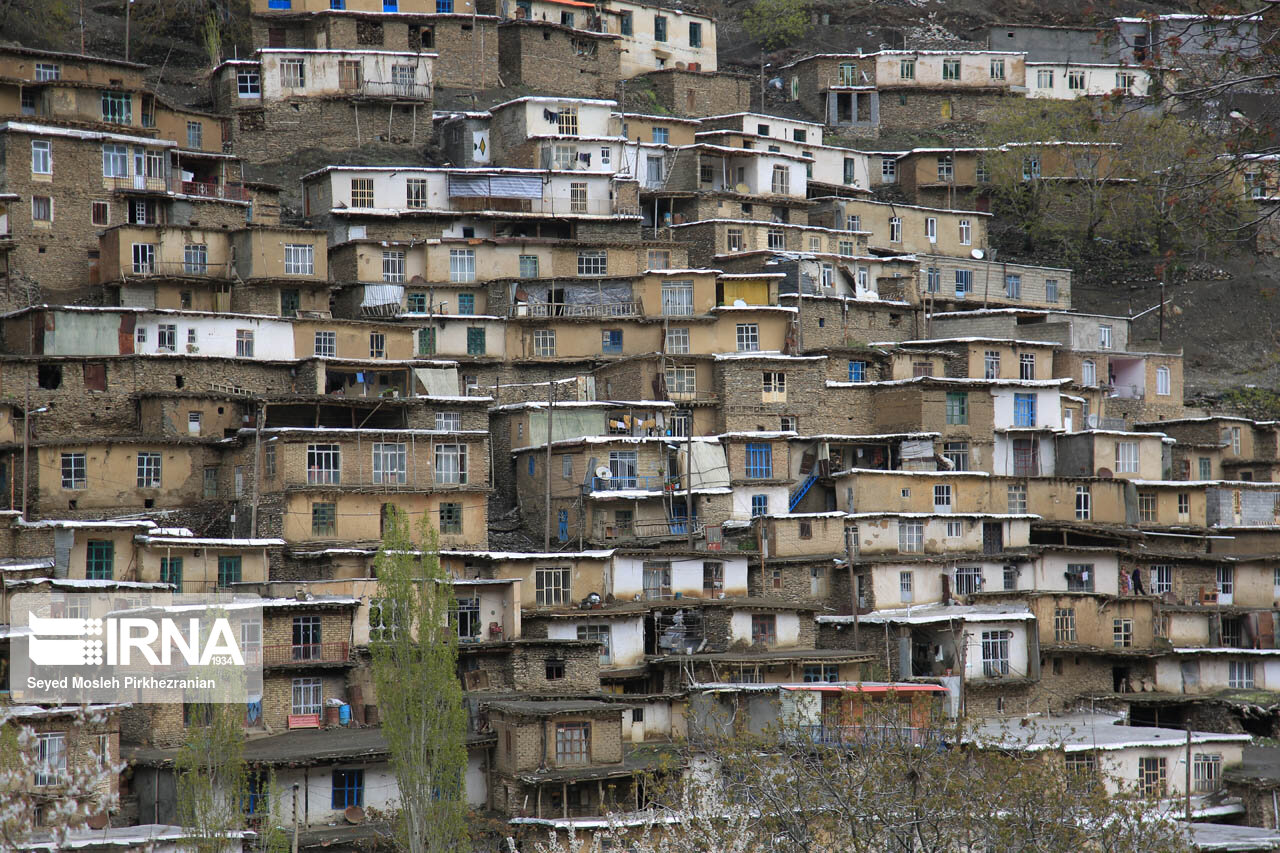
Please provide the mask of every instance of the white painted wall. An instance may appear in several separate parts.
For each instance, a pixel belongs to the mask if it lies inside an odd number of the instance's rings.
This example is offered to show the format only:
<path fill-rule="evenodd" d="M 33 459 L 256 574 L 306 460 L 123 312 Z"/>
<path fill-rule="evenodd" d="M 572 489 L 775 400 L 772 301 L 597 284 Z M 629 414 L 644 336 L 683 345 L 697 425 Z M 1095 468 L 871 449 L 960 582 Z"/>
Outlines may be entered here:
<path fill-rule="evenodd" d="M 1122 73 L 1133 77 L 1133 83 L 1127 88 L 1130 96 L 1146 96 L 1150 90 L 1151 80 L 1149 72 L 1142 67 L 1115 65 L 1080 65 L 1065 63 L 1030 63 L 1026 63 L 1027 97 L 1032 98 L 1070 100 L 1085 96 L 1109 95 L 1120 87 L 1119 77 Z M 1073 89 L 1068 86 L 1070 74 L 1081 74 L 1084 78 L 1084 88 Z M 1050 85 L 1042 86 L 1043 76 L 1040 71 L 1047 71 L 1051 77 Z"/>
<path fill-rule="evenodd" d="M 749 519 L 752 515 L 751 496 L 761 494 L 768 496 L 768 514 L 786 514 L 789 509 L 789 492 L 786 486 L 734 486 L 732 492 L 732 517 L 736 519 Z"/>
<path fill-rule="evenodd" d="M 293 785 L 298 784 L 298 806 L 299 822 L 308 827 L 344 821 L 343 810 L 332 809 L 333 769 L 364 768 L 364 808 L 390 809 L 398 800 L 398 786 L 389 765 L 384 762 L 369 764 L 336 762 L 331 764 L 308 768 L 277 768 L 276 788 L 281 806 L 281 813 L 291 815 L 293 811 Z"/>
<path fill-rule="evenodd" d="M 330 181 L 332 204 L 337 207 L 353 208 L 351 188 L 353 179 L 373 178 L 373 209 L 407 210 L 407 180 L 411 178 L 427 180 L 426 210 L 449 211 L 454 209 L 448 191 L 448 170 L 434 169 L 384 169 L 354 170 L 340 169 L 328 172 L 320 179 Z M 510 174 L 539 177 L 543 180 L 542 199 L 529 199 L 529 213 L 570 214 L 571 184 L 585 182 L 587 195 L 586 213 L 577 215 L 612 215 L 611 175 L 588 173 L 552 173 L 536 170 L 504 170 Z"/>
<path fill-rule="evenodd" d="M 1065 552 L 1051 552 L 1043 554 L 1034 564 L 1034 575 L 1033 586 L 1029 587 L 1038 591 L 1066 591 L 1067 585 L 1065 574 L 1068 564 L 1093 564 L 1095 573 L 1094 584 L 1094 593 L 1119 595 L 1119 574 L 1118 559 L 1113 555 L 1096 551 L 1079 553 Z"/>
<path fill-rule="evenodd" d="M 644 657 L 644 629 L 642 616 L 606 619 L 594 618 L 575 620 L 555 620 L 548 625 L 548 638 L 560 640 L 578 640 L 578 625 L 596 625 L 607 624 L 610 628 L 611 655 L 609 667 L 627 667 L 642 664 Z"/>
<path fill-rule="evenodd" d="M 708 554 L 706 558 L 672 559 L 672 590 L 688 597 L 703 597 L 703 562 L 721 562 L 723 566 L 725 596 L 745 596 L 747 592 L 747 561 L 745 557 L 737 557 L 728 552 L 721 554 Z M 643 593 L 643 569 L 644 557 L 616 555 L 613 559 L 613 577 L 610 589 L 617 600 L 630 600 Z"/>
<path fill-rule="evenodd" d="M 1060 429 L 1062 425 L 1060 391 L 1058 387 L 1045 388 L 1033 386 L 998 386 L 991 389 L 993 400 L 993 425 L 996 429 L 1015 427 L 1015 394 L 1032 394 L 1036 395 L 1035 426 Z"/>
<path fill-rule="evenodd" d="M 1038 451 L 1039 471 L 1041 475 L 1051 475 L 1056 469 L 1056 447 L 1054 438 L 1051 434 L 1005 433 L 995 433 L 992 455 L 992 473 L 998 476 L 1013 476 L 1015 467 L 1014 458 L 1014 439 L 1039 438 Z M 1037 421 L 1040 417 L 1039 400 L 1037 400 Z"/>
<path fill-rule="evenodd" d="M 485 355 L 503 357 L 506 353 L 505 323 L 501 320 L 487 319 L 463 315 L 449 315 L 442 323 L 435 319 L 428 325 L 435 329 L 436 341 L 435 356 L 461 356 L 468 355 L 468 328 L 475 327 L 485 329 Z M 419 326 L 414 333 L 414 351 L 417 352 L 419 333 L 425 326 Z"/>
<path fill-rule="evenodd" d="M 262 49 L 257 53 L 261 72 L 262 99 L 275 99 L 304 95 L 359 94 L 394 95 L 392 66 L 408 66 L 414 69 L 414 83 L 418 90 L 408 94 L 425 97 L 432 82 L 433 58 L 431 54 L 386 51 Z M 360 63 L 363 88 L 354 90 L 339 87 L 339 61 L 355 61 Z M 302 60 L 304 69 L 304 87 L 284 87 L 281 72 L 281 60 Z"/>
<path fill-rule="evenodd" d="M 777 612 L 776 617 L 776 633 L 777 639 L 776 648 L 790 648 L 796 646 L 799 640 L 800 614 L 793 612 Z M 752 639 L 752 611 L 734 610 L 731 615 L 729 644 L 732 644 L 740 640 L 750 644 Z"/>
<path fill-rule="evenodd" d="M 983 679 L 982 638 L 983 633 L 1006 630 L 1012 632 L 1009 642 L 1009 669 L 1008 678 L 1026 677 L 1028 673 L 1027 622 L 1021 621 L 966 623 L 964 630 L 964 641 L 966 645 L 965 660 L 965 679 Z"/>
<path fill-rule="evenodd" d="M 145 342 L 138 342 L 135 330 L 135 352 L 142 354 L 160 354 L 158 327 L 162 324 L 176 326 L 176 348 L 171 352 L 213 357 L 237 357 L 237 330 L 251 330 L 254 334 L 253 359 L 258 360 L 290 360 L 295 358 L 294 337 L 292 326 L 288 321 L 242 317 L 229 318 L 194 315 L 145 313 L 138 316 L 136 328 L 145 329 Z M 188 347 L 189 330 L 195 330 L 194 350 Z"/>

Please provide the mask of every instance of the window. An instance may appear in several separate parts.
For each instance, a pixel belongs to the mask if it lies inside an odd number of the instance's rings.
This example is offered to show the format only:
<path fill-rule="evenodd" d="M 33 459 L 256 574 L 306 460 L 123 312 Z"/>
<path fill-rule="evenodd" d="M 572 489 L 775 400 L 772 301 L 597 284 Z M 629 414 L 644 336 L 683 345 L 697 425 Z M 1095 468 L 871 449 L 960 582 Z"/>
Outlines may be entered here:
<path fill-rule="evenodd" d="M 1233 596 L 1234 586 L 1234 567 L 1229 565 L 1221 565 L 1217 568 L 1216 577 L 1216 587 L 1217 591 L 1221 597 L 1226 597 Z M 1224 601 L 1220 603 L 1229 603 Z"/>
<path fill-rule="evenodd" d="M 962 537 L 963 533 L 963 523 L 959 521 L 946 521 L 946 531 L 945 536 L 949 539 L 957 539 Z"/>
<path fill-rule="evenodd" d="M 1067 76 L 1067 85 L 1069 90 L 1078 92 L 1084 90 L 1086 85 L 1086 76 L 1084 71 L 1068 71 Z"/>
<path fill-rule="evenodd" d="M 1226 431 L 1232 454 L 1236 456 L 1241 455 L 1241 427 L 1229 427 Z"/>
<path fill-rule="evenodd" d="M 1010 673 L 1010 655 L 1009 650 L 1012 632 L 1007 630 L 981 632 L 983 674 L 985 678 L 1007 675 Z"/>
<path fill-rule="evenodd" d="M 1001 355 L 999 351 L 984 351 L 984 379 L 996 379 L 1000 378 L 1000 365 Z"/>
<path fill-rule="evenodd" d="M 972 270 L 959 269 L 955 271 L 955 291 L 957 298 L 965 298 L 972 290 Z"/>
<path fill-rule="evenodd" d="M 1066 570 L 1067 592 L 1094 592 L 1094 579 L 1093 564 L 1068 564 Z"/>
<path fill-rule="evenodd" d="M 344 810 L 351 806 L 364 807 L 364 769 L 341 769 L 332 771 L 332 784 L 331 809 L 336 810 Z"/>
<path fill-rule="evenodd" d="M 1115 88 L 1123 91 L 1127 93 L 1131 91 L 1136 81 L 1136 74 L 1125 72 L 1117 72 L 1115 79 Z"/>
<path fill-rule="evenodd" d="M 837 252 L 841 255 L 851 256 L 855 254 L 855 245 L 854 241 L 840 240 L 837 243 Z"/>
<path fill-rule="evenodd" d="M 47 196 L 33 196 L 31 202 L 32 218 L 33 222 L 53 222 L 53 201 L 51 197 Z"/>
<path fill-rule="evenodd" d="M 970 454 L 969 443 L 964 441 L 955 441 L 953 442 L 945 442 L 943 455 L 952 465 L 954 471 L 969 471 Z"/>
<path fill-rule="evenodd" d="M 900 60 L 899 67 L 899 75 L 902 80 L 915 80 L 916 60 L 913 58 Z"/>
<path fill-rule="evenodd" d="M 567 136 L 577 136 L 579 131 L 578 112 L 578 107 L 575 105 L 562 106 L 556 114 L 557 118 L 557 134 Z"/>
<path fill-rule="evenodd" d="M 970 595 L 981 591 L 983 583 L 981 566 L 959 566 L 955 568 L 954 581 L 956 595 Z"/>
<path fill-rule="evenodd" d="M 668 394 L 677 395 L 692 395 L 696 393 L 696 368 L 691 366 L 675 366 L 666 368 L 665 377 Z"/>
<path fill-rule="evenodd" d="M 772 445 L 764 443 L 748 443 L 745 448 L 745 477 L 755 479 L 767 479 L 773 477 L 772 454 Z"/>
<path fill-rule="evenodd" d="M 729 228 L 726 232 L 726 252 L 739 252 L 743 250 L 743 230 L 740 228 Z"/>
<path fill-rule="evenodd" d="M 1100 324 L 1098 328 L 1099 336 L 1099 349 L 1112 349 L 1112 325 Z"/>
<path fill-rule="evenodd" d="M 1113 621 L 1113 647 L 1118 648 L 1129 648 L 1133 646 L 1134 623 L 1132 618 L 1115 618 Z"/>
<path fill-rule="evenodd" d="M 577 265 L 578 275 L 588 277 L 598 277 L 607 275 L 607 251 L 583 251 L 578 253 Z"/>
<path fill-rule="evenodd" d="M 768 499 L 767 495 L 751 495 L 751 517 L 758 517 L 768 515 Z"/>
<path fill-rule="evenodd" d="M 405 251 L 382 251 L 382 281 L 390 283 L 401 283 L 405 281 Z"/>
<path fill-rule="evenodd" d="M 1115 463 L 1117 472 L 1137 473 L 1139 469 L 1139 445 L 1137 441 L 1117 441 L 1115 447 Z"/>
<path fill-rule="evenodd" d="M 1025 485 L 1019 484 L 1007 486 L 1007 511 L 1012 514 L 1025 514 L 1027 511 L 1027 490 Z"/>
<path fill-rule="evenodd" d="M 612 662 L 611 657 L 611 629 L 609 625 L 578 625 L 576 629 L 578 641 L 591 641 L 600 643 L 602 647 L 600 652 L 599 661 L 601 665 L 608 665 Z"/>
<path fill-rule="evenodd" d="M 132 247 L 132 270 L 135 275 L 151 274 L 155 272 L 156 244 L 134 243 Z"/>
<path fill-rule="evenodd" d="M 927 217 L 925 221 L 925 229 L 926 237 L 930 243 L 937 243 L 937 219 L 934 217 Z"/>
<path fill-rule="evenodd" d="M 1025 157 L 1023 161 L 1023 180 L 1027 180 L 1038 179 L 1041 175 L 1041 162 L 1038 154 L 1033 156 Z"/>
<path fill-rule="evenodd" d="M 318 357 L 336 357 L 336 331 L 316 331 L 314 338 L 314 355 Z"/>
<path fill-rule="evenodd" d="M 946 424 L 951 425 L 968 425 L 968 396 L 966 392 L 947 392 L 946 399 Z"/>
<path fill-rule="evenodd" d="M 1054 642 L 1059 643 L 1075 643 L 1077 639 L 1075 613 L 1074 608 L 1054 608 Z"/>
<path fill-rule="evenodd" d="M 38 82 L 56 81 L 60 79 L 61 73 L 60 65 L 53 63 L 45 63 L 37 62 L 35 65 L 35 75 L 34 79 Z"/>
<path fill-rule="evenodd" d="M 406 206 L 411 209 L 426 209 L 428 205 L 428 184 L 425 178 L 406 178 Z M 373 197 L 372 183 L 370 179 L 367 185 L 367 206 L 373 206 Z M 353 182 L 353 204 L 356 185 L 356 178 Z M 366 190 L 366 186 L 362 183 L 362 193 Z"/>
<path fill-rule="evenodd" d="M 786 402 L 786 376 L 785 372 L 765 371 L 763 375 L 763 381 L 762 402 Z"/>
<path fill-rule="evenodd" d="M 113 580 L 114 551 L 114 543 L 109 540 L 89 540 L 86 545 L 86 578 L 90 580 Z"/>
<path fill-rule="evenodd" d="M 1199 457 L 1198 462 L 1198 471 L 1200 480 L 1207 480 L 1212 479 L 1212 463 L 1210 457 Z"/>
<path fill-rule="evenodd" d="M 556 352 L 556 334 L 555 330 L 535 330 L 533 339 L 535 356 L 546 357 L 555 356 Z"/>
<path fill-rule="evenodd" d="M 103 91 L 101 95 L 101 117 L 103 122 L 122 124 L 132 124 L 132 94 L 125 92 L 109 92 Z"/>
<path fill-rule="evenodd" d="M 570 583 L 571 569 L 563 567 L 552 568 L 536 568 L 535 573 L 535 592 L 537 605 L 542 606 L 572 604 Z"/>
<path fill-rule="evenodd" d="M 351 178 L 351 207 L 364 208 L 375 206 L 374 183 L 373 178 Z"/>
<path fill-rule="evenodd" d="M 736 329 L 737 352 L 754 352 L 759 351 L 759 334 L 758 325 L 754 323 L 737 324 Z"/>
<path fill-rule="evenodd" d="M 1019 355 L 1019 378 L 1022 380 L 1035 380 L 1035 370 L 1036 358 L 1034 354 L 1028 353 L 1024 353 Z"/>
<path fill-rule="evenodd" d="M 307 244 L 286 244 L 284 248 L 284 256 L 285 274 L 290 275 L 314 275 L 314 246 Z"/>
<path fill-rule="evenodd" d="M 934 504 L 934 512 L 947 513 L 951 512 L 952 506 L 952 487 L 948 484 L 941 484 L 933 486 Z"/>
<path fill-rule="evenodd" d="M 1138 516 L 1140 522 L 1153 523 L 1157 521 L 1157 495 L 1152 492 L 1138 492 Z"/>
<path fill-rule="evenodd" d="M 1021 296 L 1021 292 L 1022 278 L 1020 274 L 1011 274 L 1005 275 L 1005 294 L 1008 299 L 1020 300 Z"/>
<path fill-rule="evenodd" d="M 948 182 L 954 179 L 954 159 L 952 155 L 948 154 L 936 157 L 937 165 L 937 179 L 941 182 Z"/>
<path fill-rule="evenodd" d="M 291 710 L 293 715 L 312 714 L 320 714 L 322 705 L 322 679 L 318 677 L 307 677 L 305 678 L 294 678 L 292 682 L 292 705 Z"/>
<path fill-rule="evenodd" d="M 313 502 L 311 506 L 312 536 L 331 537 L 336 536 L 336 504 L 332 502 Z"/>
<path fill-rule="evenodd" d="M 66 732 L 41 732 L 36 735 L 38 768 L 35 772 L 34 785 L 39 786 L 49 786 L 60 785 L 65 782 L 66 764 Z"/>
<path fill-rule="evenodd" d="M 619 16 L 619 35 L 629 36 L 633 34 L 633 13 L 630 11 L 622 11 Z"/>
<path fill-rule="evenodd" d="M 1229 687 L 1235 689 L 1254 689 L 1255 683 L 1254 662 L 1242 660 L 1231 660 L 1229 664 Z"/>
<path fill-rule="evenodd" d="M 1036 83 L 1037 88 L 1046 89 L 1051 89 L 1053 85 L 1054 72 L 1050 69 L 1041 69 L 1037 71 Z"/>
<path fill-rule="evenodd" d="M 434 481 L 438 484 L 460 485 L 468 483 L 468 447 L 464 444 L 438 444 L 435 448 L 435 470 Z"/>
<path fill-rule="evenodd" d="M 442 502 L 439 506 L 439 533 L 444 534 L 461 534 L 463 531 L 462 504 L 455 502 Z"/>
<path fill-rule="evenodd" d="M 253 98 L 260 97 L 261 91 L 260 74 L 258 70 L 237 70 L 237 93 L 239 98 Z"/>
<path fill-rule="evenodd" d="M 340 445 L 334 444 L 310 444 L 307 449 L 308 484 L 336 485 L 340 483 Z"/>
<path fill-rule="evenodd" d="M 924 523 L 921 521 L 899 520 L 898 530 L 899 534 L 899 551 L 903 553 L 920 553 L 923 549 L 923 541 Z"/>
<path fill-rule="evenodd" d="M 693 281 L 664 281 L 661 288 L 662 304 L 662 312 L 664 316 L 690 316 L 694 315 L 693 298 Z"/>
<path fill-rule="evenodd" d="M 86 454 L 82 452 L 61 453 L 61 480 L 63 489 L 78 490 L 87 488 Z"/>
<path fill-rule="evenodd" d="M 242 575 L 242 558 L 238 556 L 230 556 L 224 555 L 218 557 L 218 572 L 217 587 L 227 587 L 241 581 Z"/>
<path fill-rule="evenodd" d="M 689 328 L 669 328 L 666 333 L 665 344 L 665 351 L 669 354 L 688 354 L 690 350 Z"/>
<path fill-rule="evenodd" d="M 1036 420 L 1036 395 L 1031 393 L 1014 393 L 1014 427 L 1034 427 Z"/>
<path fill-rule="evenodd" d="M 1170 368 L 1165 366 L 1157 367 L 1156 376 L 1157 395 L 1162 396 L 1167 396 L 1171 394 L 1171 375 Z"/>
<path fill-rule="evenodd" d="M 881 160 L 881 173 L 882 181 L 888 183 L 896 182 L 896 159 L 889 157 L 883 157 Z M 849 229 L 852 230 L 860 230 L 858 229 Z"/>
<path fill-rule="evenodd" d="M 203 147 L 202 141 L 203 137 L 203 126 L 201 122 L 195 121 L 189 121 L 186 123 L 188 148 L 198 150 Z"/>
<path fill-rule="evenodd" d="M 1089 520 L 1091 517 L 1091 494 L 1089 486 L 1077 486 L 1076 490 L 1075 511 L 1075 516 L 1077 520 Z"/>
<path fill-rule="evenodd" d="M 913 572 L 909 570 L 899 571 L 900 603 L 911 603 L 913 600 Z"/>
<path fill-rule="evenodd" d="M 94 200 L 91 204 L 91 222 L 93 225 L 106 226 L 110 224 L 110 211 L 109 202 Z"/>
<path fill-rule="evenodd" d="M 1162 757 L 1139 757 L 1139 768 L 1138 791 L 1141 796 L 1156 798 L 1163 797 L 1166 793 L 1167 758 Z"/>
<path fill-rule="evenodd" d="M 481 634 L 480 607 L 479 598 L 470 597 L 468 598 L 457 598 L 455 607 L 450 610 L 449 617 L 456 630 L 459 640 L 477 640 Z"/>
<path fill-rule="evenodd" d="M 1218 790 L 1221 784 L 1223 758 L 1222 754 L 1209 754 L 1195 753 L 1193 760 L 1193 781 L 1195 793 L 1212 793 Z"/>
<path fill-rule="evenodd" d="M 1005 60 L 1002 58 L 992 58 L 989 63 L 989 77 L 993 80 L 1004 80 L 1006 76 L 1005 67 Z"/>
<path fill-rule="evenodd" d="M 153 452 L 139 452 L 137 459 L 137 487 L 142 488 L 159 488 L 161 484 L 161 457 L 159 453 Z"/>
<path fill-rule="evenodd" d="M 662 16 L 655 16 L 654 23 L 654 39 L 658 42 L 667 42 L 667 25 L 668 21 L 666 17 Z"/>
<path fill-rule="evenodd" d="M 867 381 L 867 370 L 868 362 L 860 360 L 850 360 L 848 363 L 848 382 L 861 383 Z"/>
<path fill-rule="evenodd" d="M 280 63 L 280 84 L 282 88 L 301 88 L 305 86 L 305 79 L 304 62 L 300 59 L 282 59 Z"/>
<path fill-rule="evenodd" d="M 486 329 L 483 327 L 468 327 L 466 331 L 467 355 L 482 355 L 486 354 Z"/>
<path fill-rule="evenodd" d="M 770 249 L 785 249 L 785 232 L 780 228 L 771 228 L 767 229 L 766 236 L 767 247 Z"/>
<path fill-rule="evenodd" d="M 31 140 L 31 170 L 33 174 L 52 174 L 52 163 L 51 142 L 47 140 Z"/>
<path fill-rule="evenodd" d="M 236 330 L 236 353 L 237 357 L 250 358 L 254 357 L 254 332 L 251 330 Z"/>
<path fill-rule="evenodd" d="M 789 178 L 789 169 L 785 166 L 779 165 L 775 165 L 772 170 L 771 185 L 771 190 L 773 194 L 786 195 L 790 193 Z"/>
<path fill-rule="evenodd" d="M 889 241 L 897 243 L 902 241 L 902 221 L 900 217 L 891 217 L 889 220 Z"/>
<path fill-rule="evenodd" d="M 470 249 L 450 249 L 450 281 L 456 283 L 465 283 L 475 281 L 475 251 Z M 399 281 L 403 281 L 403 253 L 400 252 L 400 277 Z M 386 253 L 384 253 L 384 280 L 394 280 L 385 278 L 386 262 Z"/>
<path fill-rule="evenodd" d="M 1097 382 L 1096 373 L 1096 363 L 1090 359 L 1085 359 L 1081 365 L 1081 379 L 1082 385 L 1090 387 L 1096 386 Z"/>
<path fill-rule="evenodd" d="M 1177 512 L 1179 517 L 1179 521 L 1187 521 L 1190 513 L 1190 504 L 1189 493 L 1177 493 Z"/>
<path fill-rule="evenodd" d="M 407 482 L 407 456 L 406 445 L 402 443 L 388 442 L 384 443 L 374 443 L 372 448 L 373 480 L 374 484 L 403 484 Z"/>
<path fill-rule="evenodd" d="M 1057 279 L 1046 279 L 1045 283 L 1046 301 L 1050 303 L 1057 303 L 1059 300 L 1059 288 Z"/>
<path fill-rule="evenodd" d="M 561 765 L 578 765 L 587 764 L 590 759 L 590 724 L 586 722 L 568 722 L 566 723 L 557 723 L 555 729 L 555 746 L 556 764 Z"/>

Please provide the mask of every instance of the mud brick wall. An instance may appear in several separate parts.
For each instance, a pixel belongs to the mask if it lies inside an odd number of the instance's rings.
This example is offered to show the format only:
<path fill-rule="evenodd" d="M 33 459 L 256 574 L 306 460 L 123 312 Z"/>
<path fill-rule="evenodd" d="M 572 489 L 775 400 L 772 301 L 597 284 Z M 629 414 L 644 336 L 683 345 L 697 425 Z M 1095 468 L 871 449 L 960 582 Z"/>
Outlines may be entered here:
<path fill-rule="evenodd" d="M 534 92 L 553 92 L 559 96 L 593 98 L 612 98 L 620 71 L 620 48 L 618 39 L 593 37 L 589 33 L 547 23 L 513 22 L 503 23 L 498 29 L 499 58 L 503 84 L 510 86 L 522 86 Z"/>
<path fill-rule="evenodd" d="M 729 114 L 750 111 L 759 105 L 759 85 L 747 75 L 719 72 L 690 71 L 672 68 L 649 72 L 623 84 L 624 86 L 632 84 L 650 87 L 659 105 L 672 115 L 684 117 L 697 117 Z"/>
<path fill-rule="evenodd" d="M 231 137 L 236 153 L 248 163 L 259 164 L 286 161 L 301 149 L 318 148 L 343 151 L 371 142 L 416 146 L 406 153 L 408 159 L 417 160 L 417 149 L 427 144 L 432 136 L 432 101 L 424 99 L 411 103 L 371 99 L 344 99 L 324 97 L 298 97 L 263 103 L 260 107 L 236 109 L 231 121 Z"/>

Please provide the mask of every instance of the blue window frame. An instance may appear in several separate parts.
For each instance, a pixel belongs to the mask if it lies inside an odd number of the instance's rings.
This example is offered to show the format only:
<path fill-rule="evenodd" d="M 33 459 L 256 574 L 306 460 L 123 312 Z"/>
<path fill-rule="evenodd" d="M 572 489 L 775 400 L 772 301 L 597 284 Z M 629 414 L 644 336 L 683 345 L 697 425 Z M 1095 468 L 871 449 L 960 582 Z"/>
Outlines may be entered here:
<path fill-rule="evenodd" d="M 751 495 L 751 513 L 752 517 L 765 516 L 768 512 L 768 495 Z"/>
<path fill-rule="evenodd" d="M 611 330 L 607 329 L 602 331 L 602 352 L 605 354 L 622 354 L 622 350 L 623 334 L 622 330 Z"/>
<path fill-rule="evenodd" d="M 766 479 L 773 477 L 772 458 L 772 446 L 764 443 L 748 443 L 746 447 L 746 478 Z"/>
<path fill-rule="evenodd" d="M 536 458 L 531 454 L 528 458 L 528 476 L 535 476 L 536 468 Z"/>
<path fill-rule="evenodd" d="M 568 542 L 568 510 L 561 508 L 558 512 L 558 542 Z"/>
<path fill-rule="evenodd" d="M 475 295 L 472 293 L 460 293 L 458 297 L 458 308 L 459 314 L 466 315 L 475 315 Z"/>
<path fill-rule="evenodd" d="M 268 0 L 268 8 L 275 10 L 288 10 L 292 8 L 291 4 L 291 0 Z"/>
<path fill-rule="evenodd" d="M 331 10 L 346 10 L 346 0 L 330 0 L 330 6 Z"/>
<path fill-rule="evenodd" d="M 652 129 L 652 142 L 659 144 L 668 144 L 669 140 L 669 129 L 665 128 L 656 127 Z"/>
<path fill-rule="evenodd" d="M 966 295 L 972 291 L 972 271 L 965 269 L 957 269 L 955 272 L 955 292 L 958 297 Z"/>
<path fill-rule="evenodd" d="M 866 374 L 867 362 L 850 360 L 848 364 L 848 381 L 853 382 L 866 382 Z"/>
<path fill-rule="evenodd" d="M 1015 407 L 1014 412 L 1014 425 L 1018 427 L 1034 427 L 1036 420 L 1036 394 L 1029 394 L 1019 393 L 1014 396 Z"/>
<path fill-rule="evenodd" d="M 383 12 L 398 12 L 398 0 L 383 0 Z"/>
<path fill-rule="evenodd" d="M 363 806 L 364 796 L 364 769 L 359 769 L 333 770 L 332 789 L 332 808 L 336 810 L 346 809 L 351 806 Z"/>
<path fill-rule="evenodd" d="M 440 14 L 452 13 L 454 10 L 454 5 L 453 0 L 436 0 L 436 11 Z"/>

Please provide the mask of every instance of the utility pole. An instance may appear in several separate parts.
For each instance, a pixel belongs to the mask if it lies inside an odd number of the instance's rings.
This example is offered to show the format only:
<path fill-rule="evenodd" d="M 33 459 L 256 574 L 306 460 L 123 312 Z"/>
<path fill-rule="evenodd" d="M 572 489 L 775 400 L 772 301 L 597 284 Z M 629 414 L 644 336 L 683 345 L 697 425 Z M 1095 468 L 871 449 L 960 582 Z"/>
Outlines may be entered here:
<path fill-rule="evenodd" d="M 1192 813 L 1191 803 L 1192 781 L 1192 732 L 1189 720 L 1186 725 L 1185 772 L 1185 817 L 1186 821 L 1190 822 Z"/>
<path fill-rule="evenodd" d="M 846 554 L 848 566 L 853 619 L 854 643 L 854 650 L 860 649 L 859 636 L 859 608 L 860 604 L 857 580 L 854 569 L 854 563 L 853 530 L 845 528 Z"/>
<path fill-rule="evenodd" d="M 293 823 L 292 853 L 298 853 L 298 807 L 299 783 L 294 783 L 292 787 Z"/>
<path fill-rule="evenodd" d="M 694 551 L 694 530 L 692 484 L 693 478 L 692 440 L 693 422 L 693 410 L 691 407 L 688 411 L 688 419 L 686 429 L 686 447 L 687 459 L 686 482 L 686 516 L 687 546 L 690 551 Z"/>
<path fill-rule="evenodd" d="M 251 515 L 249 538 L 256 538 L 258 531 L 258 516 L 260 493 L 259 483 L 262 469 L 261 458 L 262 441 L 261 437 L 265 418 L 265 404 L 260 403 L 257 412 L 255 422 L 255 431 Z"/>
<path fill-rule="evenodd" d="M 125 55 L 124 57 L 126 61 L 130 60 L 130 37 L 131 15 L 131 7 L 134 0 L 125 0 L 126 9 L 125 26 Z"/>
<path fill-rule="evenodd" d="M 547 442 L 545 464 L 545 513 L 544 552 L 550 553 L 551 548 L 552 512 L 551 497 L 552 493 L 551 482 L 553 419 L 555 403 L 555 380 L 549 377 L 548 385 Z"/>
<path fill-rule="evenodd" d="M 28 501 L 29 469 L 30 419 L 30 393 L 28 384 L 25 395 L 25 401 L 23 411 L 23 477 L 22 500 L 22 520 L 27 521 Z"/>

